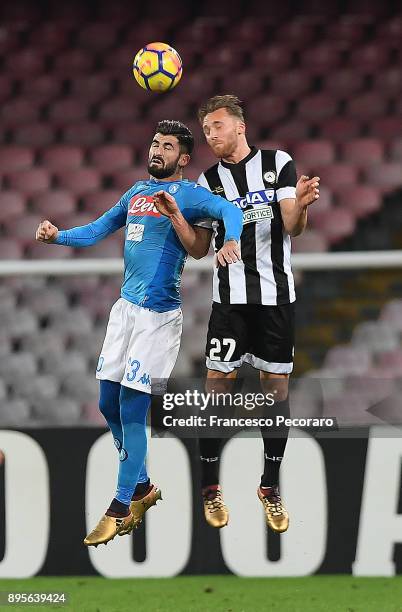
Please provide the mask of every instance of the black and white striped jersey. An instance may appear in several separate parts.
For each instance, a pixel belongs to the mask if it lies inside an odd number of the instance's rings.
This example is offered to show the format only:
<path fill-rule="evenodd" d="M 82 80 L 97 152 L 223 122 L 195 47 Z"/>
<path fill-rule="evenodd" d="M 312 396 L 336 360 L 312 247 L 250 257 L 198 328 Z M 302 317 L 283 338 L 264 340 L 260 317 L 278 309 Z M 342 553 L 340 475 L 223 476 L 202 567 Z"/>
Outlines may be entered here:
<path fill-rule="evenodd" d="M 242 261 L 223 267 L 215 268 L 213 283 L 213 302 L 227 304 L 247 304 L 280 305 L 295 301 L 294 279 L 291 269 L 291 244 L 290 237 L 284 229 L 279 202 L 284 198 L 296 198 L 296 172 L 293 160 L 287 153 L 279 150 L 258 150 L 254 146 L 248 156 L 236 164 L 227 163 L 222 160 L 200 175 L 198 180 L 199 184 L 231 201 L 243 211 L 243 229 L 241 237 L 241 249 Z M 222 221 L 207 221 L 198 224 L 214 229 L 214 247 L 217 252 L 223 245 L 225 231 Z"/>

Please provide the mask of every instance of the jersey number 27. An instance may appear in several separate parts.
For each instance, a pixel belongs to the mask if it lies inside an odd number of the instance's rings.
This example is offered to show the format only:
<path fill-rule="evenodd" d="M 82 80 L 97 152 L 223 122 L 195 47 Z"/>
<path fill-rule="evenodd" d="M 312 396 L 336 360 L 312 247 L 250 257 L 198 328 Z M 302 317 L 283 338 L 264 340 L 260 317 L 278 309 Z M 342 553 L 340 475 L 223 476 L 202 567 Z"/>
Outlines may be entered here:
<path fill-rule="evenodd" d="M 233 354 L 235 350 L 236 346 L 236 341 L 231 338 L 223 338 L 222 341 L 217 338 L 212 338 L 210 342 L 211 346 L 209 357 L 210 357 L 211 361 L 229 361 Z M 225 356 L 221 356 L 225 346 L 228 347 Z"/>

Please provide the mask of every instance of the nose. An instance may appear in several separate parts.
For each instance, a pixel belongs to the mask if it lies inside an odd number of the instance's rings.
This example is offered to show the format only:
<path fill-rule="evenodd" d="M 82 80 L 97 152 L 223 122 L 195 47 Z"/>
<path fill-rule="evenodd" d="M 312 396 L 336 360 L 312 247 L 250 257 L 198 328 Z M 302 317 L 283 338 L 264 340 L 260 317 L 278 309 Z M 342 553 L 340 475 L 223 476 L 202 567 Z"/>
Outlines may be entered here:
<path fill-rule="evenodd" d="M 159 145 L 154 145 L 152 148 L 152 156 L 162 156 L 163 150 L 163 148 Z"/>

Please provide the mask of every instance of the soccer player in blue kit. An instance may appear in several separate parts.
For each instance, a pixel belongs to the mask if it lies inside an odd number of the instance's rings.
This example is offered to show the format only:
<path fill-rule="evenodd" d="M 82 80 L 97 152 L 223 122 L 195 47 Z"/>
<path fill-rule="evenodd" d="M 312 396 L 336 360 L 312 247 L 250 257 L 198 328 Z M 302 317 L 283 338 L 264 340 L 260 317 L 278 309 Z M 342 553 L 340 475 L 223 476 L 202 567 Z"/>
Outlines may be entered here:
<path fill-rule="evenodd" d="M 223 220 L 226 230 L 224 246 L 216 253 L 219 264 L 224 266 L 240 260 L 239 240 L 242 229 L 242 212 L 231 203 L 193 182 L 183 179 L 183 169 L 189 163 L 194 143 L 190 130 L 178 121 L 165 120 L 158 123 L 149 151 L 148 164 L 149 179 L 137 182 L 121 198 L 118 203 L 93 222 L 84 226 L 61 231 L 47 220 L 39 225 L 36 236 L 39 241 L 77 247 L 90 246 L 125 226 L 124 264 L 125 268 L 120 298 L 112 307 L 104 342 L 99 359 L 96 376 L 100 381 L 100 409 L 110 427 L 120 458 L 116 493 L 108 509 L 95 528 L 83 541 L 88 546 L 106 543 L 116 536 L 128 533 L 140 523 L 145 512 L 161 498 L 160 490 L 150 483 L 145 466 L 147 448 L 146 419 L 151 400 L 151 393 L 162 393 L 177 359 L 182 328 L 182 313 L 180 307 L 180 280 L 187 253 L 198 259 L 206 253 L 198 236 L 207 230 L 196 225 L 207 218 Z M 157 382 L 158 389 L 151 384 Z"/>

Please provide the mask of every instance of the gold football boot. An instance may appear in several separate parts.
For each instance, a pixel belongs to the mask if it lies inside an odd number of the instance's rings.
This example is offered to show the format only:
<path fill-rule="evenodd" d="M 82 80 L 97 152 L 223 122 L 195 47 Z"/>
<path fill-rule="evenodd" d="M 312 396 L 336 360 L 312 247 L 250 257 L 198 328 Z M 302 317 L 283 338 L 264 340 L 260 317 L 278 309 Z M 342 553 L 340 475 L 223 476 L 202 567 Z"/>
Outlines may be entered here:
<path fill-rule="evenodd" d="M 278 486 L 265 488 L 264 495 L 260 487 L 257 490 L 257 494 L 263 505 L 266 519 L 266 523 L 274 532 L 279 533 L 285 532 L 288 528 L 289 524 L 289 516 L 282 502 Z"/>
<path fill-rule="evenodd" d="M 130 533 L 133 529 L 137 529 L 142 521 L 147 510 L 156 504 L 158 500 L 162 500 L 161 490 L 154 485 L 153 484 L 151 490 L 145 496 L 138 500 L 131 501 L 130 505 L 130 509 L 132 516 L 131 523 L 119 531 L 118 535 L 122 536 Z"/>
<path fill-rule="evenodd" d="M 224 503 L 220 486 L 219 485 L 211 487 L 206 487 L 202 492 L 203 498 L 205 519 L 209 525 L 215 528 L 221 528 L 227 525 L 229 520 L 229 513 L 227 508 Z"/>
<path fill-rule="evenodd" d="M 103 516 L 95 528 L 83 541 L 86 546 L 97 546 L 102 543 L 106 545 L 108 541 L 112 540 L 120 531 L 132 523 L 133 518 L 131 511 L 127 517 L 114 517 L 106 515 Z"/>

